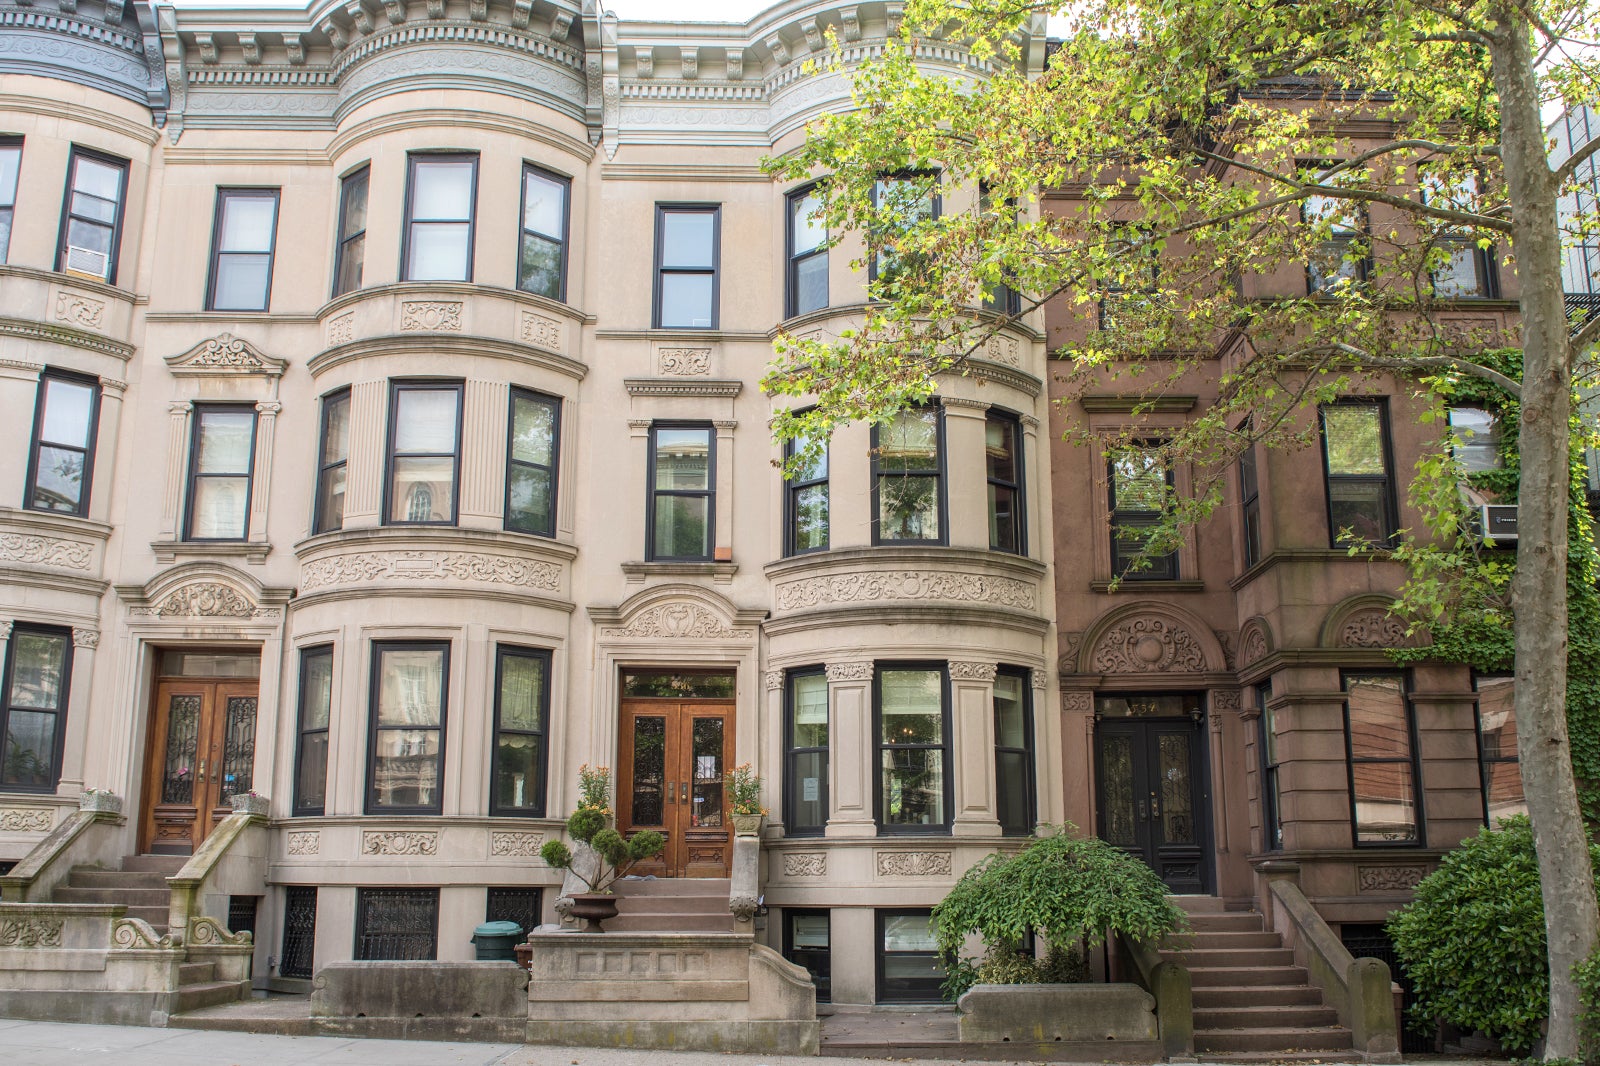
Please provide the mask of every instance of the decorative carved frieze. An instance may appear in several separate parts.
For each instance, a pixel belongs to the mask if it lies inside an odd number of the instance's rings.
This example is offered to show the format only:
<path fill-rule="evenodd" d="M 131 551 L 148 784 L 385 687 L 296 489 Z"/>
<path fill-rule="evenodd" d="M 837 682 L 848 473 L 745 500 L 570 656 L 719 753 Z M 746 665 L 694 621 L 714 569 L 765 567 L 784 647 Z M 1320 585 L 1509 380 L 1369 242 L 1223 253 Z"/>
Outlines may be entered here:
<path fill-rule="evenodd" d="M 88 570 L 91 566 L 93 550 L 91 545 L 73 541 L 31 534 L 0 533 L 0 562 L 14 562 L 37 566 L 47 566 L 78 570 Z"/>
<path fill-rule="evenodd" d="M 490 855 L 498 857 L 537 858 L 545 835 L 537 832 L 495 831 L 491 833 L 490 848 Z"/>
<path fill-rule="evenodd" d="M 1259 624 L 1252 623 L 1247 626 L 1241 636 L 1238 665 L 1242 669 L 1265 656 L 1270 650 L 1265 632 Z"/>
<path fill-rule="evenodd" d="M 997 664 L 984 662 L 950 661 L 948 665 L 949 675 L 952 680 L 963 680 L 993 682 L 997 675 Z"/>
<path fill-rule="evenodd" d="M 287 853 L 291 856 L 305 856 L 316 855 L 320 853 L 320 831 L 300 831 L 289 833 L 287 843 Z"/>
<path fill-rule="evenodd" d="M 556 319 L 525 310 L 521 313 L 519 332 L 521 340 L 526 343 L 560 355 L 563 351 L 563 325 Z"/>
<path fill-rule="evenodd" d="M 171 949 L 174 945 L 171 934 L 158 934 L 150 924 L 138 918 L 114 918 L 111 936 L 112 945 L 116 948 L 127 950 L 146 950 Z"/>
<path fill-rule="evenodd" d="M 48 832 L 53 826 L 53 813 L 50 808 L 34 807 L 0 807 L 0 832 Z"/>
<path fill-rule="evenodd" d="M 676 602 L 658 605 L 643 611 L 632 619 L 626 626 L 602 629 L 603 639 L 636 639 L 659 638 L 692 639 L 743 637 L 748 634 L 730 628 L 724 620 L 709 610 L 697 604 L 685 602 Z"/>
<path fill-rule="evenodd" d="M 54 311 L 55 319 L 75 327 L 96 330 L 104 330 L 106 303 L 74 292 L 58 291 Z"/>
<path fill-rule="evenodd" d="M 400 331 L 405 332 L 461 332 L 463 328 L 462 317 L 463 303 L 459 301 L 404 301 L 401 305 L 401 318 Z"/>
<path fill-rule="evenodd" d="M 1018 342 L 1015 338 L 996 335 L 989 338 L 984 347 L 984 356 L 991 361 L 1014 367 L 1021 367 L 1020 347 Z"/>
<path fill-rule="evenodd" d="M 365 831 L 362 835 L 362 854 L 388 856 L 435 856 L 437 849 L 437 832 L 427 831 Z"/>
<path fill-rule="evenodd" d="M 764 676 L 765 687 L 767 691 L 778 691 L 782 689 L 784 677 L 783 671 L 778 671 L 767 671 Z"/>
<path fill-rule="evenodd" d="M 1241 699 L 1239 689 L 1222 689 L 1211 691 L 1211 706 L 1214 711 L 1229 711 L 1236 712 L 1240 709 Z"/>
<path fill-rule="evenodd" d="M 827 875 L 827 854 L 823 852 L 809 852 L 807 853 L 785 853 L 783 857 L 783 874 L 787 877 L 822 877 Z"/>
<path fill-rule="evenodd" d="M 1362 892 L 1394 892 L 1414 889 L 1426 875 L 1426 868 L 1419 866 L 1358 866 L 1358 889 Z"/>
<path fill-rule="evenodd" d="M 662 348 L 657 351 L 658 373 L 674 376 L 709 376 L 711 348 Z"/>
<path fill-rule="evenodd" d="M 1205 654 L 1199 643 L 1187 629 L 1171 620 L 1157 617 L 1137 617 L 1117 623 L 1100 636 L 1090 660 L 1092 670 L 1104 673 L 1199 672 L 1207 669 Z"/>
<path fill-rule="evenodd" d="M 1339 644 L 1344 647 L 1363 648 L 1381 648 L 1401 646 L 1406 642 L 1405 626 L 1400 620 L 1381 608 L 1371 608 L 1355 611 L 1343 623 L 1339 632 Z"/>
<path fill-rule="evenodd" d="M 130 614 L 160 617 L 222 617 L 245 618 L 254 616 L 257 611 L 256 605 L 232 587 L 217 582 L 196 582 L 181 587 L 171 592 L 156 606 L 131 609 Z"/>
<path fill-rule="evenodd" d="M 166 358 L 165 362 L 175 375 L 248 375 L 281 376 L 286 366 L 286 361 L 267 355 L 248 342 L 229 333 L 224 333 L 204 341 L 185 352 Z"/>
<path fill-rule="evenodd" d="M 450 580 L 516 588 L 531 588 L 549 591 L 559 590 L 562 572 L 560 565 L 536 560 L 468 552 L 414 551 L 364 553 L 335 556 L 311 561 L 302 566 L 300 587 L 303 592 L 337 586 L 376 582 L 426 582 Z"/>
<path fill-rule="evenodd" d="M 327 346 L 331 348 L 350 343 L 353 339 L 354 312 L 334 317 L 329 321 L 327 327 Z"/>
<path fill-rule="evenodd" d="M 780 610 L 795 610 L 843 603 L 897 600 L 927 601 L 934 600 L 985 604 L 1031 611 L 1035 609 L 1036 591 L 1034 584 L 1014 579 L 987 575 L 920 571 L 888 571 L 843 574 L 833 576 L 806 578 L 781 584 L 777 587 L 777 603 Z"/>
<path fill-rule="evenodd" d="M 870 661 L 847 661 L 843 662 L 828 663 L 825 668 L 827 682 L 870 681 L 874 674 L 874 663 Z"/>
<path fill-rule="evenodd" d="M 97 648 L 100 638 L 100 632 L 94 629 L 75 627 L 72 632 L 74 647 L 93 650 Z"/>
<path fill-rule="evenodd" d="M 0 919 L 0 947 L 19 948 L 58 948 L 62 946 L 64 920 L 56 918 L 30 917 Z"/>
<path fill-rule="evenodd" d="M 948 851 L 877 851 L 876 856 L 876 869 L 879 876 L 908 877 L 946 877 L 952 875 L 952 854 Z"/>
<path fill-rule="evenodd" d="M 1093 712 L 1094 706 L 1093 693 L 1084 691 L 1070 691 L 1063 694 L 1063 710 L 1068 713 L 1087 714 Z"/>

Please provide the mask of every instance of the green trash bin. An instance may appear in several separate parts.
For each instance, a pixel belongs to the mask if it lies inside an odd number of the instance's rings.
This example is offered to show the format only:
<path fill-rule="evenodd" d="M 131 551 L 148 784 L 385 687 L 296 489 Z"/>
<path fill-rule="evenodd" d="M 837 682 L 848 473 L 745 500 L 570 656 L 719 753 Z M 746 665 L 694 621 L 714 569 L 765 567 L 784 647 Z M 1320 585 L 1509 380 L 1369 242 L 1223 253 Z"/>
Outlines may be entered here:
<path fill-rule="evenodd" d="M 476 927 L 472 940 L 476 947 L 476 957 L 478 961 L 516 961 L 515 947 L 522 938 L 523 930 L 517 923 L 509 921 L 486 922 Z"/>

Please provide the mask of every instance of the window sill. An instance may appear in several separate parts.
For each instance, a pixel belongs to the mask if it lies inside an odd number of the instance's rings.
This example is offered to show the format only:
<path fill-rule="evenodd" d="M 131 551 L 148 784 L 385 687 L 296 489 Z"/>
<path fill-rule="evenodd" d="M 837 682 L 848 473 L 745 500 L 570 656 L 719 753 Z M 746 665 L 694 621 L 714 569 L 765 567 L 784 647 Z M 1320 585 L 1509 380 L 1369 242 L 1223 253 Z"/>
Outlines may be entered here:
<path fill-rule="evenodd" d="M 150 547 L 159 563 L 170 563 L 182 557 L 241 558 L 252 564 L 262 564 L 273 550 L 269 542 L 261 541 L 194 542 L 174 540 L 151 541 Z"/>
<path fill-rule="evenodd" d="M 1189 579 L 1150 579 L 1125 578 L 1113 589 L 1111 581 L 1099 580 L 1090 583 L 1090 590 L 1097 593 L 1116 594 L 1137 591 L 1156 591 L 1170 593 L 1199 593 L 1205 591 L 1205 583 L 1199 580 Z"/>
<path fill-rule="evenodd" d="M 642 583 L 648 575 L 665 576 L 689 576 L 710 577 L 718 584 L 730 584 L 739 566 L 732 562 L 700 561 L 636 561 L 621 564 L 621 568 L 629 583 Z"/>

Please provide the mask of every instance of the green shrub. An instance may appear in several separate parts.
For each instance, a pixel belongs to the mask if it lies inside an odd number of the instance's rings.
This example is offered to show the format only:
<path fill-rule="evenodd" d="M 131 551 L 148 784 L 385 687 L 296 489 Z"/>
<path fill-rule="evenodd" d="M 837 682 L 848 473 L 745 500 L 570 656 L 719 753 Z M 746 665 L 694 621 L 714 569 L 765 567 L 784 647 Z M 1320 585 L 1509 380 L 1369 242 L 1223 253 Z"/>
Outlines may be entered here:
<path fill-rule="evenodd" d="M 1142 941 L 1155 941 L 1184 926 L 1184 914 L 1167 899 L 1165 883 L 1141 861 L 1101 840 L 1075 836 L 1076 828 L 1068 824 L 1049 837 L 1030 841 L 1017 855 L 990 855 L 969 869 L 932 913 L 932 926 L 947 973 L 943 994 L 954 1000 L 974 983 L 1033 983 L 1083 979 L 1087 967 L 1076 947 L 1080 942 L 1097 943 L 1109 930 Z M 1022 958 L 1011 949 L 1030 933 L 1041 936 L 1051 947 L 1043 961 Z M 988 950 L 981 964 L 962 957 L 961 951 L 968 935 L 979 936 Z"/>
<path fill-rule="evenodd" d="M 1525 816 L 1503 819 L 1498 830 L 1484 829 L 1444 857 L 1439 868 L 1418 884 L 1413 901 L 1390 919 L 1387 927 L 1416 992 L 1410 1020 L 1417 1029 L 1431 1030 L 1438 1019 L 1468 1031 L 1482 1031 L 1513 1053 L 1528 1051 L 1539 1038 L 1548 1012 L 1548 968 L 1541 887 L 1531 825 Z M 1600 862 L 1600 848 L 1591 847 L 1591 862 Z"/>

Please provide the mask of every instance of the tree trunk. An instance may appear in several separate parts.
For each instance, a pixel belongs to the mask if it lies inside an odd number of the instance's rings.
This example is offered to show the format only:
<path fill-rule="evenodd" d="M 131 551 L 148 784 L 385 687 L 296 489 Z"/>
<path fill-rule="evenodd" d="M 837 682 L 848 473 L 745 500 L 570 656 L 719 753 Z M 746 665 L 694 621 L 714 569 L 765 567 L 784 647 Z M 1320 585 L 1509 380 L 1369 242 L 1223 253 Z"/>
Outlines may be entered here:
<path fill-rule="evenodd" d="M 1572 367 L 1561 277 L 1555 182 L 1546 153 L 1528 23 L 1509 2 L 1494 8 L 1497 24 L 1490 48 L 1500 109 L 1502 159 L 1513 209 L 1513 248 L 1519 285 L 1523 338 L 1523 389 L 1519 441 L 1521 469 L 1517 566 L 1512 586 L 1515 617 L 1515 698 L 1522 776 L 1540 866 L 1550 969 L 1550 1010 L 1545 1058 L 1577 1058 L 1580 999 L 1571 969 L 1594 951 L 1600 924 L 1586 830 L 1579 807 L 1569 751 L 1566 706 L 1568 634 L 1567 578 Z"/>

